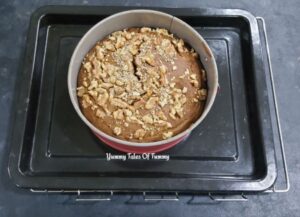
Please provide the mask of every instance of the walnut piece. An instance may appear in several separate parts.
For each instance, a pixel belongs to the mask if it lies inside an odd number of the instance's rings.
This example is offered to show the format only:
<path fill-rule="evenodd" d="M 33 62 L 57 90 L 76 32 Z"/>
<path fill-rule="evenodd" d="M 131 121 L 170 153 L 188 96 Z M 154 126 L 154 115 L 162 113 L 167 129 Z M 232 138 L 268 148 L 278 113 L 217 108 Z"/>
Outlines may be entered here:
<path fill-rule="evenodd" d="M 123 110 L 119 109 L 115 111 L 114 110 L 113 115 L 114 119 L 123 120 L 124 118 Z"/>
<path fill-rule="evenodd" d="M 98 105 L 103 106 L 105 105 L 108 100 L 109 96 L 106 90 L 104 93 L 98 95 L 97 102 Z"/>
<path fill-rule="evenodd" d="M 121 134 L 122 131 L 120 127 L 115 127 L 113 131 L 116 136 L 117 134 L 117 136 Z"/>
<path fill-rule="evenodd" d="M 139 140 L 143 139 L 144 135 L 145 137 L 146 131 L 143 129 L 139 129 L 135 131 L 137 132 L 134 133 L 134 137 L 137 139 L 141 139 Z"/>
<path fill-rule="evenodd" d="M 128 104 L 120 99 L 114 98 L 112 99 L 111 100 L 111 104 L 120 108 L 125 108 L 129 105 Z"/>
<path fill-rule="evenodd" d="M 199 99 L 202 100 L 206 100 L 207 96 L 207 90 L 205 89 L 200 89 L 199 94 L 200 92 L 199 97 Z"/>
<path fill-rule="evenodd" d="M 163 138 L 166 139 L 167 139 L 173 136 L 173 132 L 169 131 L 164 133 L 163 134 Z"/>
<path fill-rule="evenodd" d="M 104 118 L 106 115 L 104 112 L 99 109 L 97 109 L 96 112 L 96 116 L 100 118 Z"/>
<path fill-rule="evenodd" d="M 153 118 L 151 114 L 146 114 L 148 115 L 143 116 L 142 120 L 146 123 L 151 124 L 153 123 Z"/>
<path fill-rule="evenodd" d="M 157 101 L 159 100 L 158 97 L 151 97 L 146 103 L 145 108 L 149 110 L 150 109 L 154 108 L 156 104 Z"/>
<path fill-rule="evenodd" d="M 82 97 L 86 92 L 85 88 L 82 86 L 81 86 L 77 88 L 77 95 L 80 97 Z"/>

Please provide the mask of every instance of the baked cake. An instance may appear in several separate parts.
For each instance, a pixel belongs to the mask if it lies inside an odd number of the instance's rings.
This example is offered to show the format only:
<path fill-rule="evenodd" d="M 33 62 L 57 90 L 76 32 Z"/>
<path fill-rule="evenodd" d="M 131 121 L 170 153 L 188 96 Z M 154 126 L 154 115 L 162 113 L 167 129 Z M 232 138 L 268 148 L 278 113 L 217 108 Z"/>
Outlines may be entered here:
<path fill-rule="evenodd" d="M 115 32 L 97 43 L 88 53 L 83 60 L 78 77 L 78 82 L 77 94 L 81 110 L 86 118 L 96 127 L 103 132 L 114 137 L 124 140 L 138 142 L 153 142 L 169 138 L 185 130 L 198 119 L 203 111 L 207 95 L 206 80 L 206 74 L 197 53 L 186 45 L 183 40 L 177 38 L 164 29 L 155 29 L 145 27 L 141 28 L 133 28 Z"/>

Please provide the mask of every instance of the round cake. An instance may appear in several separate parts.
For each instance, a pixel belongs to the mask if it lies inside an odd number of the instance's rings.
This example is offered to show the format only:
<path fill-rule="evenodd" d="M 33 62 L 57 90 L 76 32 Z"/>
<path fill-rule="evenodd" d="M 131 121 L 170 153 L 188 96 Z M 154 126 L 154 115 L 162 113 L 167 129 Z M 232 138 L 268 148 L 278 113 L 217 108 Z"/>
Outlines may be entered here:
<path fill-rule="evenodd" d="M 164 29 L 152 29 L 144 26 L 143 28 L 133 28 L 115 32 L 97 43 L 86 55 L 81 66 L 77 82 L 77 95 L 81 110 L 86 118 L 96 127 L 104 133 L 123 140 L 138 142 L 149 142 L 160 141 L 171 137 L 185 130 L 200 117 L 203 111 L 207 95 L 206 74 L 197 54 L 194 50 L 186 45 L 183 40 L 177 38 Z"/>

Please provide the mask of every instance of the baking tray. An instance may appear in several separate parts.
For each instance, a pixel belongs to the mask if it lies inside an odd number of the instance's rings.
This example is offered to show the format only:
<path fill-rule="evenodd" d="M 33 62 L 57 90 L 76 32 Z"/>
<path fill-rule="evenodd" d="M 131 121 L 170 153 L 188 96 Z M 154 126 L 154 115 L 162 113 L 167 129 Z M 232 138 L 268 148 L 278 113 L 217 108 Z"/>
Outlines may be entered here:
<path fill-rule="evenodd" d="M 261 192 L 272 188 L 277 177 L 272 120 L 276 114 L 270 110 L 268 90 L 257 21 L 254 16 L 244 10 L 214 9 L 178 9 L 154 8 L 178 17 L 194 27 L 207 41 L 215 56 L 219 72 L 220 89 L 213 108 L 202 124 L 194 130 L 187 140 L 173 148 L 162 153 L 171 156 L 169 161 L 140 160 L 106 161 L 106 153 L 118 153 L 100 142 L 82 122 L 76 114 L 69 99 L 66 82 L 69 61 L 76 44 L 89 28 L 107 16 L 124 10 L 133 9 L 128 7 L 72 6 L 48 6 L 39 9 L 32 15 L 27 40 L 27 45 L 17 87 L 14 108 L 15 119 L 12 130 L 11 151 L 9 158 L 9 174 L 15 184 L 20 187 L 50 191 L 95 190 L 132 193 L 144 191 L 159 192 L 199 193 L 216 192 L 230 193 L 241 192 Z"/>

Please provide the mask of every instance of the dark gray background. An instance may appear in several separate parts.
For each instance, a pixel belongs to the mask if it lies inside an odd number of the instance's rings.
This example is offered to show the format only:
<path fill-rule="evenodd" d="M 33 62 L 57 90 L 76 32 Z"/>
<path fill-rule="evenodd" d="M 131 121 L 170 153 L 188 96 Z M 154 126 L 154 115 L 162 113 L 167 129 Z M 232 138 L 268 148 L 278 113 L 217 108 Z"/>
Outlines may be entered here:
<path fill-rule="evenodd" d="M 299 112 L 300 104 L 300 25 L 300 1 L 296 0 L 288 1 L 275 0 L 258 1 L 252 2 L 247 0 L 239 1 L 203 0 L 181 0 L 167 1 L 163 0 L 137 1 L 91 1 L 87 0 L 81 1 L 77 0 L 71 1 L 66 0 L 58 1 L 26 0 L 28 1 L 1 0 L 0 5 L 0 92 L 1 98 L 0 123 L 0 216 L 104 216 L 114 216 L 118 215 L 129 216 L 155 216 L 159 215 L 168 216 L 271 216 L 300 216 L 300 174 L 299 144 L 300 136 L 300 116 Z M 89 203 L 77 204 L 68 196 L 46 195 L 37 195 L 16 188 L 10 181 L 7 174 L 7 156 L 11 145 L 7 141 L 9 121 L 11 114 L 12 100 L 18 65 L 25 45 L 26 34 L 29 22 L 30 15 L 36 8 L 48 4 L 118 5 L 135 6 L 186 7 L 238 8 L 247 10 L 258 16 L 263 16 L 266 20 L 274 72 L 275 85 L 276 87 L 284 140 L 286 145 L 287 159 L 292 187 L 288 193 L 267 195 L 250 196 L 248 202 L 225 202 L 216 204 L 203 202 L 199 205 L 187 205 L 188 198 L 184 198 L 181 202 L 164 202 L 153 204 L 125 205 L 124 201 L 129 198 L 117 198 L 112 202 Z"/>

